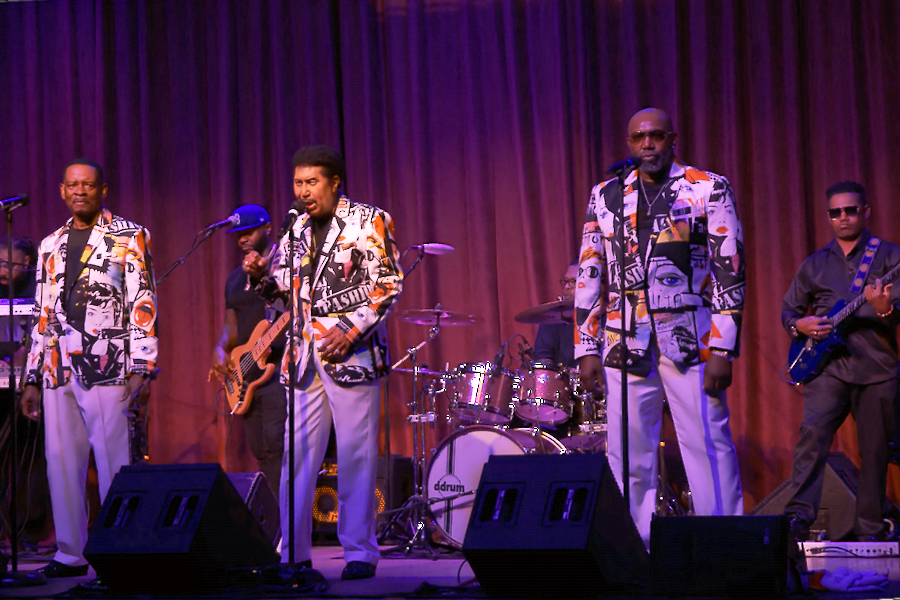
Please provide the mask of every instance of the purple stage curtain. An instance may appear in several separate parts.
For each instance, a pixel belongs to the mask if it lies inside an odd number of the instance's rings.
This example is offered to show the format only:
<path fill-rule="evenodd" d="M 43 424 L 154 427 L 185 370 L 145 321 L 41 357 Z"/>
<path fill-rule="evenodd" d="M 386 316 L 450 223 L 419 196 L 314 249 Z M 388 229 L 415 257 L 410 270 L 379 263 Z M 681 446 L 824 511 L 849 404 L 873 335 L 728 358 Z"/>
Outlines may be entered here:
<path fill-rule="evenodd" d="M 426 337 L 429 328 L 400 321 L 401 310 L 436 306 L 477 315 L 484 321 L 472 327 L 446 327 L 419 355 L 433 369 L 492 359 L 502 341 L 519 332 L 533 341 L 535 327 L 515 323 L 514 314 L 560 295 L 558 280 L 576 254 L 590 187 L 604 178 L 604 166 L 626 156 L 626 122 L 637 109 L 655 105 L 671 111 L 678 133 L 678 155 L 687 163 L 726 175 L 734 186 L 743 223 L 749 276 L 743 347 L 729 401 L 749 508 L 788 476 L 803 399 L 780 379 L 789 341 L 779 322 L 781 298 L 803 257 L 832 238 L 823 191 L 836 180 L 856 179 L 868 186 L 873 206 L 872 230 L 892 241 L 900 210 L 893 198 L 900 184 L 890 138 L 897 131 L 900 7 L 894 0 L 757 1 L 719 0 L 470 0 L 307 1 L 50 0 L 0 4 L 0 156 L 4 157 L 0 194 L 31 193 L 32 205 L 16 213 L 15 232 L 40 240 L 68 217 L 58 191 L 63 166 L 76 155 L 94 156 L 107 170 L 110 209 L 151 228 L 157 277 L 189 249 L 194 233 L 248 201 L 268 206 L 277 225 L 291 200 L 291 154 L 303 144 L 326 143 L 344 150 L 348 164 L 347 191 L 352 199 L 385 207 L 396 221 L 399 246 L 438 241 L 457 248 L 450 256 L 427 256 L 410 276 L 389 325 L 395 358 Z M 234 238 L 219 232 L 159 286 L 162 372 L 154 387 L 151 437 L 153 462 L 226 461 L 230 471 L 247 470 L 254 465 L 237 422 L 233 429 L 206 371 L 222 323 L 224 278 L 240 261 Z M 408 375 L 390 376 L 391 450 L 411 454 L 412 430 L 405 423 L 411 391 Z M 858 460 L 855 430 L 851 422 L 841 429 L 834 447 Z M 452 429 L 445 422 L 427 433 L 431 449 Z M 892 466 L 891 496 L 898 498 L 900 478 Z"/>

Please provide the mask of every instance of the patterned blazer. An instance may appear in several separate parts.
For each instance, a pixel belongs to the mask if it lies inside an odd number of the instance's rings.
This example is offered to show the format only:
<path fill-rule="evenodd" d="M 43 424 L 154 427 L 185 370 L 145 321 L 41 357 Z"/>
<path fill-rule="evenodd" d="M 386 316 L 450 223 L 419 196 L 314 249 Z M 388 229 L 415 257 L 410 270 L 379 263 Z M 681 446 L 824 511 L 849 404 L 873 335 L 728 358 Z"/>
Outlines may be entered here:
<path fill-rule="evenodd" d="M 337 326 L 353 343 L 351 353 L 340 363 L 322 362 L 328 374 L 338 385 L 347 386 L 374 380 L 388 373 L 388 349 L 385 319 L 402 290 L 403 275 L 399 267 L 399 253 L 394 240 L 394 225 L 387 211 L 369 205 L 353 203 L 345 196 L 341 196 L 323 246 L 317 268 L 313 273 L 311 261 L 312 235 L 310 219 L 306 213 L 294 224 L 296 240 L 294 251 L 295 276 L 291 279 L 286 258 L 289 245 L 289 236 L 283 238 L 273 259 L 271 270 L 272 277 L 266 278 L 259 289 L 264 297 L 271 300 L 291 284 L 300 292 L 296 295 L 294 332 L 298 375 L 305 371 L 312 347 L 317 347 L 321 336 L 333 326 Z M 282 365 L 282 380 L 288 381 L 288 356 L 286 352 Z"/>
<path fill-rule="evenodd" d="M 644 256 L 639 255 L 637 226 L 638 188 L 636 171 L 625 180 L 625 291 L 619 290 L 619 216 L 622 200 L 616 179 L 597 185 L 592 191 L 584 227 L 575 300 L 578 335 L 575 357 L 602 353 L 605 366 L 618 366 L 624 354 L 634 364 L 646 355 L 654 334 L 661 353 L 676 363 L 690 365 L 706 361 L 713 348 L 738 354 L 741 319 L 745 290 L 743 235 L 731 186 L 724 177 L 674 162 L 662 196 L 671 206 L 669 213 L 657 218 Z M 605 329 L 601 335 L 601 272 L 607 268 L 609 295 Z M 621 342 L 624 332 L 628 354 L 623 353 Z"/>
<path fill-rule="evenodd" d="M 80 279 L 86 279 L 87 301 L 84 331 L 79 330 L 67 322 L 64 299 L 68 235 L 73 219 L 41 242 L 37 267 L 37 285 L 31 346 L 27 361 L 26 383 L 43 384 L 44 388 L 53 389 L 67 384 L 73 371 L 78 381 L 87 388 L 97 385 L 122 385 L 130 374 L 149 373 L 154 368 L 157 357 L 156 316 L 156 295 L 150 249 L 150 234 L 144 227 L 113 215 L 105 207 L 90 235 L 82 257 L 69 257 L 81 261 Z"/>

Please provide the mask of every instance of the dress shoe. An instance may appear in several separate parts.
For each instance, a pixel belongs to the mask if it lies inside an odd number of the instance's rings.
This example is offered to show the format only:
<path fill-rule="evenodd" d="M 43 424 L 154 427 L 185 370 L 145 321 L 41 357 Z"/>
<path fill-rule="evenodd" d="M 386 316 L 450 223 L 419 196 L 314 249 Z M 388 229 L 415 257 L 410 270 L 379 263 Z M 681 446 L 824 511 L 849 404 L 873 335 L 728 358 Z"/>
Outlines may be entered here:
<path fill-rule="evenodd" d="M 342 572 L 341 577 L 342 580 L 347 580 L 366 579 L 374 577 L 376 570 L 376 565 L 362 561 L 350 561 L 345 567 Z"/>
<path fill-rule="evenodd" d="M 77 577 L 86 575 L 89 567 L 87 564 L 75 566 L 67 565 L 52 559 L 49 563 L 37 571 L 48 578 L 54 578 Z"/>

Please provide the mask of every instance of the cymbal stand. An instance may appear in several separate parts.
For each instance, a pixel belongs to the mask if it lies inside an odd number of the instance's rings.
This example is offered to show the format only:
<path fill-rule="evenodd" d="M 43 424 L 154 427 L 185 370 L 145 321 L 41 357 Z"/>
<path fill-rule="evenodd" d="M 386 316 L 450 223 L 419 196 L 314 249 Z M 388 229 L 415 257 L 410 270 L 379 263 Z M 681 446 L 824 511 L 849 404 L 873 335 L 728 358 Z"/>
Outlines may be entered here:
<path fill-rule="evenodd" d="M 403 522 L 402 518 L 406 514 L 407 538 L 395 547 L 384 549 L 381 554 L 401 552 L 408 554 L 415 548 L 427 550 L 432 558 L 437 558 L 434 544 L 428 537 L 428 519 L 425 508 L 428 502 L 424 494 L 424 485 L 423 468 L 426 462 L 425 433 L 425 422 L 433 429 L 435 420 L 435 396 L 444 389 L 437 390 L 433 381 L 423 385 L 420 394 L 419 383 L 419 364 L 417 358 L 418 351 L 437 336 L 440 330 L 440 316 L 437 316 L 435 325 L 431 327 L 428 338 L 416 346 L 409 348 L 407 354 L 391 367 L 396 368 L 408 359 L 413 363 L 413 399 L 407 404 L 413 412 L 407 417 L 407 421 L 413 424 L 414 443 L 412 460 L 413 464 L 413 493 L 394 514 L 378 538 L 380 542 L 396 524 Z M 426 412 L 426 395 L 428 399 Z"/>

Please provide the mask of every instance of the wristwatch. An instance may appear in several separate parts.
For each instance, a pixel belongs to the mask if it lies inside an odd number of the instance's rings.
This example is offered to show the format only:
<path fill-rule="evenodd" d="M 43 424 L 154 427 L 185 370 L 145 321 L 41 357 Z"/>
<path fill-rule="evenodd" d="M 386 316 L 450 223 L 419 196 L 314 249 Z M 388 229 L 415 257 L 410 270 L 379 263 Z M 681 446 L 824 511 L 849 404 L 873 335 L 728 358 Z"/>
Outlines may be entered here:
<path fill-rule="evenodd" d="M 717 349 L 711 349 L 711 353 L 726 359 L 730 362 L 734 360 L 734 355 L 730 352 L 725 350 Z"/>

